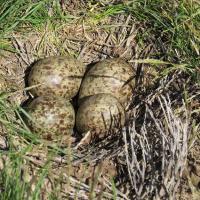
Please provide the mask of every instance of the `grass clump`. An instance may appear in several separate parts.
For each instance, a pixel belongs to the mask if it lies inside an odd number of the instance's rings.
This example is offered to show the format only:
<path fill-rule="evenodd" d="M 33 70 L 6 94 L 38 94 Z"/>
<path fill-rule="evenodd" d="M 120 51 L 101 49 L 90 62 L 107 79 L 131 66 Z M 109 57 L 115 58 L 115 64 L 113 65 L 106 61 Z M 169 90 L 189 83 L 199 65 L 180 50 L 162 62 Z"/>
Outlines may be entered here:
<path fill-rule="evenodd" d="M 19 159 L 19 157 L 17 157 L 14 163 L 14 159 L 11 160 L 13 161 L 2 170 L 1 169 L 0 184 L 0 199 L 4 200 L 9 199 L 17 199 L 15 200 L 25 199 L 25 195 L 28 190 L 29 190 L 29 186 L 24 182 L 20 181 L 21 173 L 20 165 L 21 167 L 21 162 Z M 2 158 L 2 155 L 1 156 Z"/>
<path fill-rule="evenodd" d="M 199 48 L 200 44 L 200 34 L 199 36 L 200 28 L 200 6 L 198 2 L 187 0 L 173 1 L 169 0 L 165 1 L 159 0 L 141 1 L 139 0 L 131 4 L 130 3 L 128 7 L 129 11 L 136 19 L 144 24 L 143 32 L 140 35 L 140 39 L 142 39 L 144 43 L 152 43 L 158 51 L 150 56 L 156 58 L 175 63 L 182 63 L 187 64 L 187 66 L 193 69 L 199 67 L 200 61 L 200 56 L 199 58 L 200 50 Z"/>
<path fill-rule="evenodd" d="M 8 1 L 0 0 L 0 49 L 10 50 L 10 45 L 8 42 L 12 37 L 14 31 L 27 33 L 27 30 L 37 29 L 44 26 L 46 23 L 50 23 L 55 28 L 62 23 L 70 22 L 74 17 L 68 14 L 63 12 L 60 5 L 58 1 L 52 0 L 33 1 L 29 0 L 10 0 Z"/>

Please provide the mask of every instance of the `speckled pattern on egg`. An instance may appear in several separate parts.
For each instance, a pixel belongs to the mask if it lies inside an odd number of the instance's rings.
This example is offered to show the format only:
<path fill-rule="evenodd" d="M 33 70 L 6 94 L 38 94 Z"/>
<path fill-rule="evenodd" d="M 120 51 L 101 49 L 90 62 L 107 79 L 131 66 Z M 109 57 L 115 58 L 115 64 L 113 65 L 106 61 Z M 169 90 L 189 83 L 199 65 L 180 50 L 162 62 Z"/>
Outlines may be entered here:
<path fill-rule="evenodd" d="M 122 125 L 123 126 L 125 122 L 125 112 L 123 107 L 115 97 L 109 94 L 98 94 L 87 98 L 86 100 L 82 102 L 77 112 L 76 119 L 76 126 L 78 131 L 82 133 L 86 132 L 90 130 L 94 130 L 98 132 L 101 131 L 105 131 L 111 129 L 116 126 L 118 125 Z"/>
<path fill-rule="evenodd" d="M 114 58 L 110 59 L 106 59 L 94 65 L 88 72 L 82 82 L 79 94 L 79 104 L 85 97 L 90 96 L 95 94 L 104 93 L 109 93 L 113 95 L 124 105 L 127 103 L 131 96 L 134 88 L 135 82 L 134 80 L 135 72 L 132 66 L 127 63 L 122 59 L 118 58 Z"/>
<path fill-rule="evenodd" d="M 71 103 L 63 98 L 59 98 L 43 96 L 35 99 L 29 104 L 28 109 L 28 113 L 32 119 L 32 120 L 27 121 L 30 126 L 32 131 L 38 133 L 43 133 L 45 134 L 41 136 L 48 137 L 53 137 L 56 135 L 62 135 L 71 133 L 75 123 L 75 114 L 74 109 Z"/>
<path fill-rule="evenodd" d="M 78 92 L 86 67 L 85 66 L 82 62 L 75 59 L 71 57 L 63 56 L 55 56 L 46 58 L 40 60 L 34 64 L 31 70 L 28 78 L 28 82 L 29 86 L 40 85 L 30 90 L 32 91 L 30 92 L 35 96 L 40 96 L 51 95 L 65 97 L 63 98 L 69 99 L 73 98 Z"/>

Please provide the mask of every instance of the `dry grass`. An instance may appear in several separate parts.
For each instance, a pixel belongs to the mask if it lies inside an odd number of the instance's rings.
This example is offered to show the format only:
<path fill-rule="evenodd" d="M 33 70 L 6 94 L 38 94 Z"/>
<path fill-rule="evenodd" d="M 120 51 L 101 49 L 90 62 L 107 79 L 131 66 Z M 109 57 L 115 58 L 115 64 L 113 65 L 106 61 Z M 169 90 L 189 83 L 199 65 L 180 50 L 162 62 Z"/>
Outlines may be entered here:
<path fill-rule="evenodd" d="M 157 118 L 148 104 L 147 103 L 146 108 L 143 125 L 141 126 L 140 131 L 136 130 L 136 121 L 132 122 L 131 126 L 124 130 L 124 135 L 126 155 L 126 160 L 130 179 L 134 194 L 136 199 L 144 199 L 148 198 L 158 199 L 162 198 L 167 199 L 175 199 L 176 193 L 179 186 L 181 177 L 187 161 L 188 148 L 187 143 L 190 126 L 190 117 L 186 107 L 184 115 L 182 118 L 176 116 L 173 110 L 169 97 L 159 96 L 158 95 L 157 100 L 158 105 L 161 109 L 160 113 L 161 117 Z M 136 108 L 136 114 L 138 108 Z"/>
<path fill-rule="evenodd" d="M 49 20 L 44 26 L 25 33 L 15 31 L 10 33 L 10 43 L 15 52 L 4 52 L 0 62 L 0 74 L 4 76 L 8 83 L 8 93 L 0 95 L 0 119 L 2 126 L 0 137 L 1 160 L 0 167 L 2 174 L 0 178 L 0 189 L 3 199 L 14 197 L 18 199 L 136 199 L 173 199 L 177 198 L 188 199 L 199 195 L 199 145 L 200 122 L 199 111 L 200 87 L 188 73 L 196 71 L 186 66 L 184 62 L 175 62 L 177 58 L 170 59 L 167 61 L 159 60 L 159 47 L 163 53 L 165 48 L 173 52 L 169 45 L 161 47 L 167 43 L 161 41 L 165 38 L 160 36 L 157 41 L 152 35 L 154 30 L 147 29 L 148 23 L 141 22 L 136 19 L 142 17 L 136 11 L 135 15 L 124 13 L 124 5 L 129 5 L 129 2 L 115 6 L 116 0 L 109 8 L 106 0 L 87 4 L 82 1 L 71 1 L 67 4 L 62 4 L 62 9 L 74 16 L 73 20 L 60 26 L 59 23 L 53 24 Z M 116 133 L 114 138 L 109 136 L 89 145 L 77 148 L 81 141 L 72 145 L 72 148 L 61 148 L 55 144 L 40 140 L 27 128 L 20 116 L 22 110 L 20 106 L 30 97 L 26 83 L 26 78 L 30 65 L 39 58 L 52 55 L 72 55 L 90 65 L 108 57 L 123 57 L 137 70 L 135 93 L 128 109 L 129 120 L 124 128 Z M 194 52 L 199 53 L 193 37 Z M 179 59 L 181 59 L 180 53 L 178 48 L 177 53 Z M 12 187 L 12 193 L 5 192 Z M 21 190 L 16 185 L 22 185 Z M 86 16 L 82 16 L 85 11 Z"/>

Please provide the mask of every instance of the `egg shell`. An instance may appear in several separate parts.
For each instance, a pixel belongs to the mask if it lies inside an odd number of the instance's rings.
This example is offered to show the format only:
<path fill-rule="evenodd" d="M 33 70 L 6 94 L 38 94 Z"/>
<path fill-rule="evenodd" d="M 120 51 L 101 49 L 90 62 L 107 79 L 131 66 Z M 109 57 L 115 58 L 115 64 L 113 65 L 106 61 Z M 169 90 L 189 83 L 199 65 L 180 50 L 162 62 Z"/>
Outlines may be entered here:
<path fill-rule="evenodd" d="M 122 104 L 122 105 L 126 105 L 133 93 L 135 82 L 134 78 L 135 74 L 133 67 L 122 59 L 120 58 L 109 58 L 111 59 L 106 59 L 96 64 L 88 71 L 83 80 L 80 88 L 79 97 L 79 104 L 87 97 L 93 95 L 101 93 L 107 93 L 111 94 L 117 98 Z"/>
<path fill-rule="evenodd" d="M 77 94 L 86 68 L 84 64 L 80 61 L 68 56 L 51 56 L 53 57 L 48 57 L 40 60 L 36 62 L 33 66 L 31 70 L 28 78 L 28 82 L 29 86 L 37 86 L 30 90 L 33 95 L 36 96 L 46 96 L 51 95 L 63 97 L 67 99 L 71 99 L 72 98 Z"/>
<path fill-rule="evenodd" d="M 76 115 L 76 127 L 79 133 L 84 133 L 91 130 L 95 130 L 96 132 L 100 132 L 110 130 L 116 126 L 123 126 L 125 122 L 125 112 L 123 107 L 115 97 L 109 94 L 96 94 L 98 95 L 91 96 L 81 103 Z"/>
<path fill-rule="evenodd" d="M 57 136 L 64 135 L 71 133 L 75 123 L 75 114 L 74 109 L 71 103 L 68 101 L 62 98 L 55 97 L 41 96 L 42 97 L 38 97 L 31 102 L 28 106 L 28 107 L 27 111 L 32 120 L 28 120 L 28 124 L 33 132 L 37 133 L 41 133 L 42 137 L 42 138 L 49 139 L 53 138 Z"/>

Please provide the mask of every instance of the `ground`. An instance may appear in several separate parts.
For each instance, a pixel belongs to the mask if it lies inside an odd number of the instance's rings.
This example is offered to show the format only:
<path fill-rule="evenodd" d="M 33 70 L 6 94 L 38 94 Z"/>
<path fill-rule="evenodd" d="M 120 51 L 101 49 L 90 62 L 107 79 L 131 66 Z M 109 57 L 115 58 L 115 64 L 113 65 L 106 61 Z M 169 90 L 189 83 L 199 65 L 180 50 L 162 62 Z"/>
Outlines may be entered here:
<path fill-rule="evenodd" d="M 5 80 L 7 91 L 0 94 L 0 120 L 1 124 L 0 145 L 1 154 L 0 163 L 0 199 L 124 199 L 198 199 L 200 195 L 200 162 L 199 158 L 200 148 L 199 127 L 200 117 L 200 91 L 199 72 L 200 63 L 199 50 L 200 5 L 198 1 L 183 0 L 179 1 L 163 0 L 140 1 L 116 0 L 86 1 L 79 0 L 63 1 L 49 0 L 45 1 L 11 0 L 7 2 L 0 2 L 0 71 L 2 86 Z M 23 107 L 31 97 L 27 83 L 27 75 L 32 64 L 39 59 L 52 55 L 69 55 L 81 60 L 89 66 L 101 60 L 111 57 L 121 57 L 131 64 L 137 72 L 135 89 L 130 104 L 127 108 L 128 122 L 123 129 L 107 135 L 98 141 L 90 142 L 88 137 L 83 138 L 75 132 L 73 136 L 78 139 L 69 147 L 62 147 L 51 142 L 42 140 L 29 130 L 22 116 L 24 112 Z"/>

